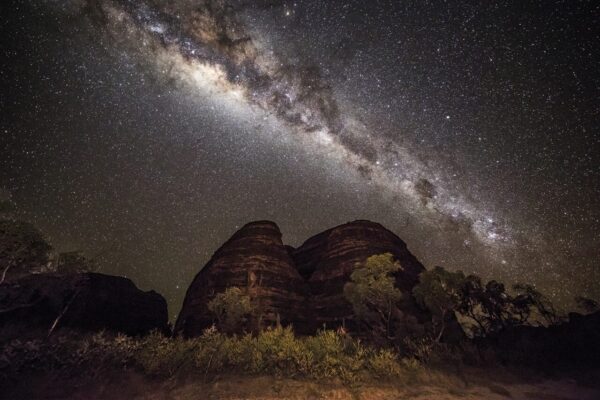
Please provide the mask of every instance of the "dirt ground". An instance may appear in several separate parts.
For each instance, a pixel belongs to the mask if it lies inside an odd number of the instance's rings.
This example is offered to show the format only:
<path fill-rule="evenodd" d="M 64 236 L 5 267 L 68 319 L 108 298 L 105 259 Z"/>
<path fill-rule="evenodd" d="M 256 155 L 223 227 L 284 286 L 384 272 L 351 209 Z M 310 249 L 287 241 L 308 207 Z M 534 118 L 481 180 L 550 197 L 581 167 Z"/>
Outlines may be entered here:
<path fill-rule="evenodd" d="M 214 399 L 241 400 L 277 400 L 281 399 L 298 400 L 310 399 L 337 400 L 390 400 L 395 399 L 438 400 L 505 399 L 542 400 L 600 400 L 600 386 L 590 387 L 572 378 L 548 379 L 525 378 L 499 372 L 494 374 L 471 371 L 459 377 L 436 373 L 428 373 L 407 382 L 373 382 L 355 385 L 349 385 L 334 381 L 323 382 L 279 378 L 266 376 L 248 377 L 222 377 L 211 382 L 205 382 L 200 378 L 181 380 L 152 380 L 135 373 L 120 374 L 116 377 L 106 377 L 85 382 L 61 380 L 46 376 L 35 377 L 0 388 L 0 399 L 21 400 L 49 399 L 98 400 L 210 400 Z"/>

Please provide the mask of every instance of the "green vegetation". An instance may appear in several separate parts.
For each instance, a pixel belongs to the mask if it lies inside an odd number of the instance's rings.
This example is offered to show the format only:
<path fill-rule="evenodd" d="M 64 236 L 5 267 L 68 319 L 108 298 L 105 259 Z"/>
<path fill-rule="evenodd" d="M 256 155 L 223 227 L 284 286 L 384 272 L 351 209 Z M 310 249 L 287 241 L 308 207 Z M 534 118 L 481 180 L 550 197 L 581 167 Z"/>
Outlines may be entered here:
<path fill-rule="evenodd" d="M 170 338 L 156 332 L 141 338 L 111 335 L 104 333 L 85 335 L 65 332 L 52 338 L 27 341 L 15 340 L 5 344 L 0 355 L 0 380 L 36 372 L 62 371 L 66 374 L 96 374 L 106 371 L 133 369 L 150 376 L 167 377 L 194 375 L 205 378 L 214 377 L 222 373 L 257 375 L 267 374 L 283 377 L 337 378 L 349 383 L 373 379 L 395 379 L 409 375 L 421 366 L 412 358 L 401 358 L 392 349 L 377 349 L 367 346 L 343 333 L 332 331 L 321 331 L 317 335 L 308 337 L 296 337 L 291 328 L 279 327 L 265 330 L 256 335 L 225 335 L 213 327 L 206 330 L 202 336 L 192 339 Z"/>
<path fill-rule="evenodd" d="M 352 305 L 355 317 L 371 332 L 391 340 L 394 339 L 394 322 L 399 313 L 398 303 L 402 297 L 402 292 L 395 285 L 394 274 L 402 270 L 401 265 L 393 259 L 393 254 L 385 253 L 369 257 L 363 264 L 359 263 L 351 275 L 350 280 L 344 287 L 344 296 Z"/>
<path fill-rule="evenodd" d="M 84 382 L 104 388 L 104 383 L 119 377 L 141 378 L 145 385 L 159 383 L 173 387 L 173 382 L 193 382 L 214 389 L 222 382 L 234 386 L 235 398 L 248 398 L 237 389 L 240 381 L 260 382 L 261 390 L 269 381 L 274 392 L 289 397 L 281 382 L 285 377 L 297 389 L 299 384 L 309 385 L 316 396 L 315 385 L 342 385 L 354 399 L 361 390 L 366 393 L 369 387 L 389 390 L 393 398 L 411 397 L 418 386 L 426 387 L 428 395 L 434 387 L 441 394 L 463 397 L 473 378 L 473 371 L 482 371 L 502 365 L 512 368 L 534 360 L 533 365 L 543 365 L 543 353 L 531 353 L 531 346 L 509 349 L 493 347 L 483 341 L 467 340 L 451 343 L 441 340 L 454 315 L 467 318 L 472 335 L 484 336 L 511 325 L 526 324 L 534 317 L 552 321 L 553 310 L 547 299 L 532 286 L 516 284 L 508 294 L 503 284 L 492 280 L 484 285 L 475 275 L 466 276 L 461 272 L 449 272 L 440 267 L 422 273 L 412 293 L 402 293 L 395 285 L 395 278 L 402 268 L 390 253 L 370 257 L 358 266 L 344 288 L 344 294 L 351 304 L 362 330 L 364 341 L 351 336 L 344 329 L 319 331 L 315 336 L 295 336 L 292 327 L 279 326 L 262 330 L 248 330 L 248 322 L 256 312 L 247 293 L 239 288 L 231 287 L 216 295 L 207 306 L 214 313 L 217 323 L 197 338 L 170 337 L 156 331 L 143 337 L 131 337 L 107 333 L 83 334 L 63 329 L 38 339 L 5 341 L 0 349 L 0 383 L 24 382 L 39 377 L 57 382 Z M 405 334 L 399 330 L 410 321 L 401 312 L 407 304 L 430 311 L 432 322 L 419 334 Z M 506 396 L 507 390 L 490 382 L 498 377 L 484 374 L 482 380 L 489 391 Z M 79 253 L 73 253 L 62 261 L 76 269 L 83 263 Z M 598 305 L 585 298 L 581 303 L 589 307 Z M 481 397 L 480 387 L 474 394 Z M 154 386 L 145 390 L 154 393 Z"/>
<path fill-rule="evenodd" d="M 461 290 L 463 282 L 465 278 L 463 272 L 450 272 L 438 266 L 431 270 L 421 273 L 419 283 L 413 290 L 413 294 L 418 303 L 429 310 L 432 314 L 434 326 L 439 326 L 435 335 L 435 340 L 439 342 L 445 330 L 447 321 L 451 314 L 459 307 L 461 300 Z"/>
<path fill-rule="evenodd" d="M 230 287 L 223 292 L 216 295 L 208 304 L 208 308 L 216 317 L 219 329 L 223 332 L 228 333 L 240 332 L 246 325 L 248 318 L 252 312 L 253 308 L 249 296 L 243 292 L 240 288 L 234 287 Z"/>
<path fill-rule="evenodd" d="M 441 267 L 436 268 L 423 272 L 419 278 L 419 282 L 413 289 L 413 295 L 419 304 L 431 312 L 433 327 L 438 327 L 435 333 L 436 340 L 439 341 L 444 332 L 447 321 L 454 315 L 461 317 L 463 329 L 472 336 L 484 337 L 507 328 L 520 325 L 549 324 L 554 324 L 560 321 L 550 301 L 531 285 L 517 284 L 513 286 L 513 290 L 509 293 L 503 283 L 493 280 L 483 284 L 480 277 L 473 275 L 465 276 L 462 271 L 450 272 Z"/>

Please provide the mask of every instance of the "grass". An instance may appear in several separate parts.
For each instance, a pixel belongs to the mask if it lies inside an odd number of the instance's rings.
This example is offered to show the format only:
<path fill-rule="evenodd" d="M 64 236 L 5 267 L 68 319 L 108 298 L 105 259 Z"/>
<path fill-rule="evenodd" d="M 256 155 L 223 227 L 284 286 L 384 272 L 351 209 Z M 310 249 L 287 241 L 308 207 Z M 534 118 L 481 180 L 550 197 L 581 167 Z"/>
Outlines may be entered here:
<path fill-rule="evenodd" d="M 35 393 L 51 390 L 66 391 L 53 396 L 57 398 L 70 398 L 77 387 L 87 390 L 113 390 L 99 394 L 96 398 L 143 398 L 153 391 L 166 394 L 163 398 L 195 399 L 200 398 L 337 398 L 341 399 L 392 398 L 511 398 L 510 386 L 533 380 L 526 371 L 515 372 L 505 368 L 466 365 L 450 350 L 419 341 L 407 344 L 408 351 L 401 355 L 393 349 L 371 347 L 345 334 L 332 331 L 321 331 L 315 336 L 297 337 L 290 328 L 267 329 L 256 336 L 249 335 L 227 336 L 212 328 L 196 339 L 169 338 L 157 333 L 138 338 L 100 333 L 91 335 L 63 332 L 50 338 L 27 340 L 15 340 L 3 344 L 0 351 L 0 394 L 7 387 L 19 394 L 16 398 L 38 398 Z M 27 392 L 37 387 L 38 392 Z"/>
<path fill-rule="evenodd" d="M 206 381 L 223 373 L 246 375 L 258 375 L 262 374 L 288 378 L 337 379 L 349 384 L 370 380 L 411 379 L 421 368 L 420 362 L 413 358 L 401 358 L 393 349 L 378 349 L 367 346 L 350 336 L 332 331 L 321 331 L 316 336 L 296 337 L 291 328 L 279 327 L 265 330 L 258 335 L 227 336 L 214 329 L 207 329 L 203 335 L 195 339 L 169 338 L 155 332 L 143 338 L 133 338 L 102 333 L 91 335 L 64 334 L 48 339 L 14 340 L 3 346 L 0 356 L 0 378 L 10 379 L 26 373 L 45 372 L 95 375 L 103 371 L 134 370 L 150 377 L 171 378 L 193 375 Z"/>

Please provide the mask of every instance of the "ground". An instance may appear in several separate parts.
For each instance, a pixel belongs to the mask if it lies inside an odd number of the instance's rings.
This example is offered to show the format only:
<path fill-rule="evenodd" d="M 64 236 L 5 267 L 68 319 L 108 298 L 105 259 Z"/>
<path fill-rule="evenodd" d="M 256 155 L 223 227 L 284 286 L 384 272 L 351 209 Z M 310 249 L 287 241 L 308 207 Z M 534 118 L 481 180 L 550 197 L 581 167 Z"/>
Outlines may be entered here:
<path fill-rule="evenodd" d="M 126 400 L 206 400 L 215 399 L 240 400 L 244 399 L 261 400 L 287 399 L 292 400 L 310 399 L 345 400 L 390 400 L 402 399 L 429 400 L 480 399 L 493 400 L 512 399 L 535 400 L 600 400 L 600 387 L 587 384 L 580 379 L 562 377 L 553 379 L 528 376 L 518 376 L 501 371 L 492 374 L 478 370 L 465 371 L 461 376 L 433 372 L 417 377 L 411 382 L 400 384 L 396 382 L 371 382 L 354 385 L 345 384 L 339 381 L 315 381 L 264 376 L 231 376 L 208 379 L 201 377 L 173 380 L 154 380 L 133 372 L 120 373 L 116 376 L 98 377 L 84 381 L 71 381 L 47 376 L 30 378 L 0 390 L 0 399 L 21 399 Z M 598 373 L 585 375 L 588 382 L 597 382 Z"/>

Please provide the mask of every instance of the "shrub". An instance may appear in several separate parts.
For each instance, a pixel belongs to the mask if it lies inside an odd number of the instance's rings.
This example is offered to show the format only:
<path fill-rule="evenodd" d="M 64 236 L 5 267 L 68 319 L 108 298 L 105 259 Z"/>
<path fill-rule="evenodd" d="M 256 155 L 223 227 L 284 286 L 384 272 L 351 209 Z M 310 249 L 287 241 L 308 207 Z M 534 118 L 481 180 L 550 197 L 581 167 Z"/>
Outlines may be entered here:
<path fill-rule="evenodd" d="M 134 355 L 138 347 L 136 340 L 122 335 L 110 335 L 103 332 L 83 336 L 69 332 L 46 339 L 37 339 L 26 341 L 14 340 L 4 344 L 0 354 L 0 378 L 4 379 L 34 372 L 56 372 L 70 376 L 94 376 L 104 371 L 126 368 L 133 364 Z"/>
<path fill-rule="evenodd" d="M 356 372 L 363 367 L 364 359 L 366 355 L 363 347 L 357 342 L 346 336 L 330 330 L 322 330 L 316 336 L 305 338 L 308 351 L 313 355 L 313 365 L 311 369 L 311 375 L 318 378 L 327 377 L 339 377 L 345 380 L 353 380 Z"/>
<path fill-rule="evenodd" d="M 134 356 L 136 364 L 146 373 L 151 375 L 171 377 L 180 372 L 188 372 L 193 369 L 194 361 L 194 357 L 200 346 L 197 340 L 185 340 L 181 338 L 169 338 L 155 331 L 143 338 L 139 339 L 139 346 Z"/>
<path fill-rule="evenodd" d="M 145 337 L 137 338 L 101 333 L 90 335 L 62 333 L 50 338 L 27 341 L 15 340 L 5 344 L 0 352 L 0 379 L 14 378 L 36 372 L 58 372 L 69 376 L 78 375 L 94 376 L 117 369 L 135 368 L 147 375 L 168 378 L 193 374 L 210 377 L 226 372 L 249 374 L 269 374 L 289 377 L 338 378 L 350 385 L 371 377 L 391 379 L 398 377 L 404 372 L 413 373 L 421 365 L 413 358 L 400 360 L 393 350 L 366 348 L 362 343 L 341 332 L 323 330 L 311 337 L 296 337 L 291 328 L 276 327 L 261 332 L 257 335 L 227 336 L 213 327 L 204 331 L 200 337 L 188 340 L 181 338 L 168 338 L 155 331 Z"/>
<path fill-rule="evenodd" d="M 307 348 L 303 341 L 297 340 L 290 326 L 285 328 L 278 326 L 261 332 L 257 338 L 256 345 L 257 353 L 261 354 L 261 370 L 265 372 L 281 375 L 295 376 L 300 374 L 305 375 L 310 372 L 310 367 L 313 362 L 313 355 Z"/>
<path fill-rule="evenodd" d="M 213 327 L 206 329 L 200 337 L 196 339 L 198 345 L 194 357 L 194 364 L 199 370 L 204 372 L 204 374 L 220 372 L 224 366 L 227 359 L 227 355 L 223 351 L 222 347 L 227 338 L 222 334 L 213 325 Z"/>
<path fill-rule="evenodd" d="M 208 304 L 208 308 L 215 316 L 218 322 L 219 328 L 225 332 L 231 333 L 242 330 L 247 321 L 247 317 L 252 313 L 253 309 L 249 296 L 243 293 L 242 290 L 236 287 L 230 287 L 223 292 L 216 295 Z"/>
<path fill-rule="evenodd" d="M 391 350 L 387 349 L 381 349 L 371 357 L 370 357 L 368 366 L 373 375 L 380 378 L 395 378 L 401 376 L 402 369 L 399 363 L 397 354 Z"/>
<path fill-rule="evenodd" d="M 421 337 L 411 337 L 405 338 L 403 342 L 404 346 L 405 352 L 409 357 L 415 358 L 423 362 L 427 362 L 430 358 L 434 350 L 436 342 L 432 338 L 427 336 Z"/>

